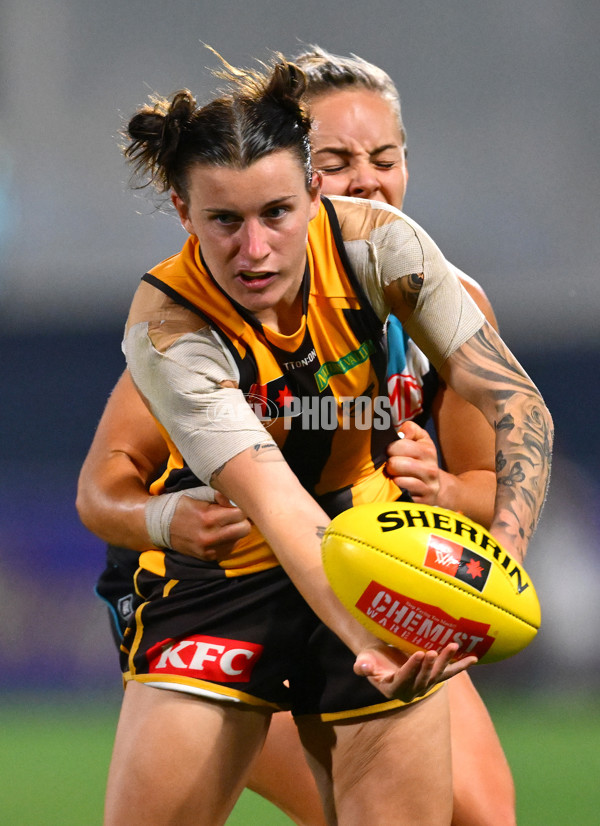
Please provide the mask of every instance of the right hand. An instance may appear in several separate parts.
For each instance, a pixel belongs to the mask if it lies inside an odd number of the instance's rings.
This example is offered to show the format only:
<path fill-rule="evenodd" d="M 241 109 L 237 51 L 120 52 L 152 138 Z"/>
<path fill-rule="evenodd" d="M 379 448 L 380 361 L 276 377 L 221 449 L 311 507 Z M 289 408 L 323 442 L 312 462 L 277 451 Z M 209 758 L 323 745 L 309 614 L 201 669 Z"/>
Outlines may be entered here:
<path fill-rule="evenodd" d="M 182 496 L 177 505 L 170 527 L 171 546 L 174 551 L 206 561 L 219 561 L 229 555 L 237 541 L 248 535 L 251 526 L 241 509 L 235 506 L 222 494 L 217 491 L 214 503 Z"/>
<path fill-rule="evenodd" d="M 435 505 L 439 504 L 444 473 L 439 466 L 436 446 L 427 432 L 413 421 L 405 421 L 399 430 L 400 438 L 391 442 L 388 446 L 387 453 L 386 472 L 399 488 L 408 492 L 414 502 Z"/>
<path fill-rule="evenodd" d="M 452 659 L 458 650 L 458 645 L 454 643 L 448 644 L 438 653 L 434 651 L 418 651 L 409 656 L 394 647 L 379 643 L 359 651 L 354 667 L 355 673 L 366 678 L 389 699 L 399 699 L 405 702 L 409 702 L 431 690 L 435 685 L 449 679 L 477 662 L 477 658 L 473 656 L 466 656 L 452 663 Z"/>

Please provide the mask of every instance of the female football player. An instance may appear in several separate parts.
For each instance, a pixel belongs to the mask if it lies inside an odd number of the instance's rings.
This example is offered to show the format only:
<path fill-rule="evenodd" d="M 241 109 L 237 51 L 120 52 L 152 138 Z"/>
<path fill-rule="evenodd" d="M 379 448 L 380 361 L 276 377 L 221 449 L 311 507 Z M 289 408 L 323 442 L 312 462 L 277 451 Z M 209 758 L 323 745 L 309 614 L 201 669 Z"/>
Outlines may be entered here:
<path fill-rule="evenodd" d="M 130 121 L 128 154 L 155 185 L 169 191 L 190 239 L 181 253 L 157 266 L 144 280 L 132 305 L 125 342 L 130 373 L 167 436 L 171 451 L 169 467 L 157 491 L 208 483 L 241 506 L 253 525 L 230 554 L 211 563 L 158 549 L 141 554 L 137 586 L 144 601 L 137 609 L 123 660 L 127 686 L 109 781 L 107 822 L 134 820 L 223 823 L 263 742 L 272 709 L 291 704 L 320 787 L 329 822 L 450 822 L 452 802 L 448 719 L 445 694 L 436 684 L 463 670 L 469 661 L 450 664 L 455 648 L 405 659 L 373 640 L 335 601 L 320 567 L 319 536 L 329 515 L 357 502 L 393 499 L 392 483 L 383 471 L 383 450 L 391 435 L 383 430 L 327 435 L 318 427 L 308 431 L 287 414 L 286 399 L 375 395 L 385 388 L 382 324 L 391 310 L 434 363 L 442 379 L 482 410 L 494 427 L 500 466 L 510 468 L 510 486 L 499 471 L 492 531 L 516 556 L 523 555 L 543 501 L 549 461 L 551 421 L 538 394 L 425 233 L 402 214 L 367 201 L 319 201 L 319 176 L 311 173 L 308 145 L 308 120 L 300 102 L 305 78 L 294 66 L 281 61 L 267 77 L 235 72 L 233 93 L 198 110 L 187 92 L 139 113 Z M 252 394 L 279 408 L 266 430 L 245 400 Z"/>

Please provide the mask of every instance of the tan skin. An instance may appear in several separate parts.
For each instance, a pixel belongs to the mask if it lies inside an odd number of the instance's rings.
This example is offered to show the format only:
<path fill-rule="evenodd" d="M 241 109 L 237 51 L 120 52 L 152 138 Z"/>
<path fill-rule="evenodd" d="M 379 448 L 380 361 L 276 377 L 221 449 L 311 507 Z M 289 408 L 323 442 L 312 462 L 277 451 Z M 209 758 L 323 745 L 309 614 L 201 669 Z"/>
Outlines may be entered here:
<path fill-rule="evenodd" d="M 266 735 L 269 716 L 248 705 L 245 710 L 133 683 L 125 693 L 108 784 L 106 826 L 123 823 L 224 824 Z M 304 270 L 294 265 L 305 240 L 305 223 L 319 203 L 316 180 L 308 193 L 303 188 L 304 175 L 295 155 L 280 150 L 242 170 L 194 166 L 188 173 L 188 202 L 174 198 L 184 227 L 197 235 L 207 262 L 220 287 L 241 297 L 263 323 L 279 331 L 293 330 L 299 321 L 298 294 Z M 438 826 L 452 820 L 452 799 L 449 721 L 446 693 L 441 690 L 414 705 L 385 714 L 328 724 L 304 717 L 297 722 L 322 796 L 327 823 L 350 826 L 371 822 Z M 368 679 L 384 696 L 409 700 L 465 669 L 469 662 L 450 663 L 457 647 L 449 646 L 439 654 L 419 652 L 407 658 L 376 640 L 337 603 L 321 567 L 319 538 L 327 517 L 300 484 L 276 447 L 267 444 L 242 451 L 212 475 L 211 484 L 242 507 L 256 524 L 300 592 L 319 615 L 356 655 L 355 671 Z M 526 549 L 529 524 L 536 521 L 542 503 L 530 493 L 545 490 L 548 465 L 538 460 L 540 432 L 549 440 L 551 423 L 540 396 L 487 324 L 449 356 L 439 372 L 485 412 L 489 422 L 504 422 L 496 431 L 496 447 L 511 468 L 519 455 L 526 484 L 498 490 L 491 527 L 505 534 L 509 551 Z M 387 302 L 401 321 L 413 316 L 415 289 L 412 276 L 405 276 L 385 289 Z M 510 515 L 529 512 L 528 522 L 510 539 Z M 295 531 L 289 531 L 289 501 L 295 501 Z M 152 380 L 140 374 L 140 381 L 152 391 Z M 525 432 L 527 440 L 513 438 Z M 415 337 L 423 332 L 417 323 Z"/>
<path fill-rule="evenodd" d="M 165 700 L 163 691 L 134 682 L 125 691 L 107 789 L 105 824 L 223 824 L 265 738 L 270 715 L 250 705 L 241 710 L 195 697 L 195 703 L 176 690 Z M 305 188 L 303 170 L 292 152 L 279 150 L 241 170 L 197 165 L 188 171 L 188 202 L 174 198 L 183 226 L 197 236 L 217 284 L 236 297 L 264 324 L 278 331 L 293 330 L 300 320 L 301 308 L 298 298 L 303 275 L 307 224 L 319 207 L 319 189 L 316 176 L 309 192 Z M 377 821 L 421 825 L 451 822 L 452 799 L 448 709 L 445 692 L 439 691 L 416 706 L 351 722 L 325 724 L 304 718 L 298 723 L 305 748 L 312 758 L 328 824 L 359 824 L 375 816 Z M 320 535 L 328 517 L 301 485 L 274 444 L 243 450 L 212 475 L 211 484 L 239 505 L 252 518 L 307 603 L 356 655 L 355 671 L 368 679 L 386 698 L 410 701 L 471 665 L 475 658 L 451 662 L 458 648 L 452 643 L 440 652 L 417 652 L 408 658 L 375 638 L 337 602 L 321 566 Z M 392 758 L 397 777 L 420 779 L 419 788 L 382 777 Z M 295 531 L 289 531 L 289 502 L 294 501 Z M 364 754 L 368 754 L 373 771 L 365 773 L 361 768 Z M 400 293 L 392 298 L 399 309 L 405 303 Z"/>
<path fill-rule="evenodd" d="M 87 525 L 106 540 L 137 549 L 149 546 L 144 519 L 148 479 L 166 456 L 166 446 L 126 372 L 120 379 L 108 403 L 81 474 L 78 506 Z M 439 468 L 435 446 L 426 432 L 410 421 L 402 426 L 407 438 L 392 445 L 387 469 L 400 486 L 409 490 L 415 500 L 458 509 L 489 526 L 492 514 L 495 485 L 493 470 L 493 433 L 482 414 L 445 386 L 436 399 L 434 414 L 446 470 Z M 312 112 L 317 123 L 313 148 L 316 166 L 323 171 L 323 191 L 328 194 L 347 194 L 402 205 L 408 177 L 399 133 L 390 105 L 375 93 L 343 91 L 324 95 L 312 101 Z M 514 821 L 513 791 L 510 774 L 487 712 L 466 674 L 461 674 L 449 683 L 455 780 L 454 824 L 509 823 Z M 275 716 L 264 750 L 255 763 L 248 784 L 284 809 L 298 823 L 324 823 L 320 804 L 299 748 L 295 728 L 288 714 Z M 172 545 L 181 552 L 208 557 L 227 553 L 234 542 L 248 531 L 249 525 L 238 508 L 209 504 L 184 497 L 178 506 L 172 526 Z M 478 286 L 468 281 L 465 285 L 493 323 L 494 319 L 489 303 Z M 488 820 L 476 819 L 478 810 L 487 812 Z M 469 423 L 463 428 L 456 428 L 455 422 Z"/>
<path fill-rule="evenodd" d="M 436 396 L 432 413 L 444 468 L 439 467 L 436 447 L 428 433 L 413 422 L 405 422 L 401 429 L 407 438 L 390 446 L 388 471 L 399 487 L 407 489 L 415 501 L 439 505 L 463 512 L 488 527 L 492 519 L 495 490 L 493 432 L 481 413 L 443 383 Z M 315 125 L 312 138 L 313 162 L 323 175 L 323 193 L 360 197 L 385 202 L 402 209 L 409 177 L 403 140 L 394 110 L 382 96 L 372 91 L 344 89 L 321 95 L 310 102 Z M 453 826 L 507 825 L 516 823 L 514 785 L 510 769 L 491 719 L 469 675 L 466 671 L 447 683 L 450 709 L 454 797 Z M 493 326 L 497 327 L 495 316 L 487 298 L 477 283 L 464 277 L 463 284 Z"/>

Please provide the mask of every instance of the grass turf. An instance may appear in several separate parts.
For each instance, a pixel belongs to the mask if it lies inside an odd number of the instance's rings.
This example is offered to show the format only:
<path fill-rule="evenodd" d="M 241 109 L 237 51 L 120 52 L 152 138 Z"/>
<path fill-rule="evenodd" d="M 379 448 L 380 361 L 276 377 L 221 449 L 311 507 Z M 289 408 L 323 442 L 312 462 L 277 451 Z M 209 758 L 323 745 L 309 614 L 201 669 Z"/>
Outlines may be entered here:
<path fill-rule="evenodd" d="M 0 706 L 0 810 L 2 823 L 18 826 L 101 826 L 104 787 L 118 710 L 101 702 L 83 705 L 67 698 L 52 702 L 41 698 L 17 699 L 5 696 Z M 599 822 L 600 796 L 598 781 L 600 774 L 600 701 L 588 698 L 519 696 L 508 699 L 493 696 L 486 698 L 513 770 L 517 784 L 519 826 L 595 826 Z M 244 792 L 228 822 L 228 826 L 289 826 L 291 821 L 272 806 L 251 792 Z"/>

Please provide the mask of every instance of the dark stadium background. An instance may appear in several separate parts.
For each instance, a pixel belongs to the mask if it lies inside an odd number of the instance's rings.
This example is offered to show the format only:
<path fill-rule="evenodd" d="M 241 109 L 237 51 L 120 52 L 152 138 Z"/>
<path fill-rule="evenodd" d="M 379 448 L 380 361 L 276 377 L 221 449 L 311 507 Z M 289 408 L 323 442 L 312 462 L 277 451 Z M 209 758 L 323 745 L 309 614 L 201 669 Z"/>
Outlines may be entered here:
<path fill-rule="evenodd" d="M 130 192 L 116 137 L 122 119 L 153 91 L 168 94 L 187 84 L 201 97 L 216 87 L 203 67 L 217 63 L 201 42 L 210 43 L 231 62 L 247 65 L 277 49 L 291 55 L 312 41 L 338 53 L 354 52 L 383 66 L 399 84 L 408 134 L 410 184 L 404 209 L 430 232 L 450 260 L 482 283 L 496 310 L 504 337 L 542 390 L 556 421 L 556 461 L 550 497 L 528 563 L 541 597 L 544 619 L 537 641 L 511 661 L 482 669 L 476 676 L 485 692 L 523 691 L 530 697 L 596 697 L 600 675 L 600 570 L 598 501 L 600 489 L 600 295 L 599 260 L 600 7 L 592 0 L 509 0 L 499 5 L 466 0 L 408 2 L 376 0 L 362 6 L 328 0 L 308 0 L 296 6 L 271 0 L 209 2 L 205 0 L 87 3 L 82 0 L 10 1 L 0 7 L 0 440 L 0 699 L 102 696 L 117 707 L 121 686 L 103 609 L 92 592 L 103 563 L 103 545 L 80 525 L 74 507 L 76 477 L 106 398 L 123 365 L 119 341 L 130 297 L 143 270 L 177 249 L 184 237 L 173 216 L 160 214 L 145 197 Z"/>

